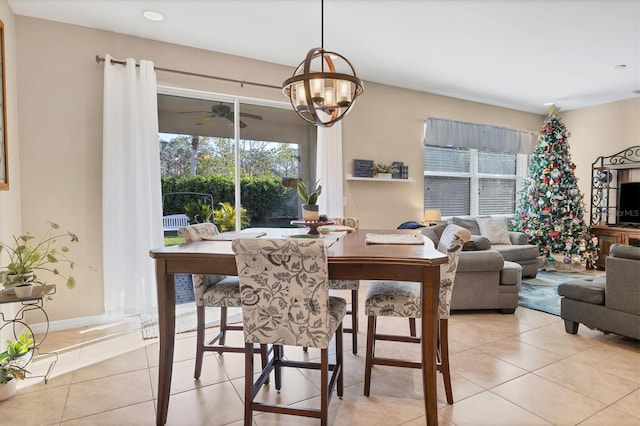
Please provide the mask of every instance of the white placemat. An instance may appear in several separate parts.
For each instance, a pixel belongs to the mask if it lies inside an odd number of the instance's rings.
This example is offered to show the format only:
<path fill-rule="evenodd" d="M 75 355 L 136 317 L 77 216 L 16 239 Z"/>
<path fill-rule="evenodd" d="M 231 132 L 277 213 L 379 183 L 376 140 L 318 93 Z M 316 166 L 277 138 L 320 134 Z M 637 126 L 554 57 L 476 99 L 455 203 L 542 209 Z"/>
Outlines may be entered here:
<path fill-rule="evenodd" d="M 368 244 L 388 244 L 421 245 L 425 242 L 423 234 L 379 234 L 367 233 L 366 235 L 365 242 Z"/>

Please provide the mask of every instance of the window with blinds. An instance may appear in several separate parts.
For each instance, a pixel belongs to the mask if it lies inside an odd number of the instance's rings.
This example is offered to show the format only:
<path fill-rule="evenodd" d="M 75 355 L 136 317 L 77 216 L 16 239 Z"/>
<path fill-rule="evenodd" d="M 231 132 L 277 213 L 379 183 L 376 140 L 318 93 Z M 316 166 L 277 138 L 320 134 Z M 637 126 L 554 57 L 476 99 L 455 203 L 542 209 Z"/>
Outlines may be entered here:
<path fill-rule="evenodd" d="M 424 208 L 440 208 L 442 216 L 486 215 L 511 214 L 515 212 L 515 202 L 519 183 L 526 174 L 526 155 L 518 154 L 489 152 L 472 149 L 430 146 L 426 145 L 424 149 Z"/>

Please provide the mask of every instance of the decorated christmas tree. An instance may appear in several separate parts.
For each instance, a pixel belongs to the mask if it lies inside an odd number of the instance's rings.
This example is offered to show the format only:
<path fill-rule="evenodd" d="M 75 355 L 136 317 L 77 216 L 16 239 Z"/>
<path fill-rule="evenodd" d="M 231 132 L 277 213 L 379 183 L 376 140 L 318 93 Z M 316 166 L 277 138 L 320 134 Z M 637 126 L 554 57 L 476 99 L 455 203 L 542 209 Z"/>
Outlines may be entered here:
<path fill-rule="evenodd" d="M 574 172 L 575 166 L 570 157 L 568 140 L 570 134 L 558 115 L 558 108 L 554 105 L 549 110 L 549 115 L 539 133 L 537 145 L 531 159 L 527 177 L 520 195 L 520 199 L 512 225 L 512 229 L 527 233 L 530 243 L 537 245 L 541 253 L 549 263 L 553 263 L 557 266 L 578 267 L 583 266 L 592 267 L 598 255 L 597 238 L 591 235 L 584 219 L 585 210 L 583 202 L 583 196 L 579 190 Z"/>

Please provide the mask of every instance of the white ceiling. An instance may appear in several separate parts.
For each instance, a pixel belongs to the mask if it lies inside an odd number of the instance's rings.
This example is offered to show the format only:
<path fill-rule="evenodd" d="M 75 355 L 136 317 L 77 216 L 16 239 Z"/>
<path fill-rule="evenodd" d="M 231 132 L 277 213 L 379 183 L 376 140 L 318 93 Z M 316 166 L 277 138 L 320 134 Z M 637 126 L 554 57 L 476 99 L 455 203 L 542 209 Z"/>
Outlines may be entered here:
<path fill-rule="evenodd" d="M 545 102 L 554 102 L 564 110 L 579 108 L 637 97 L 640 89 L 640 0 L 324 0 L 324 48 L 341 54 L 351 61 L 360 79 L 369 81 L 542 114 L 546 112 Z M 7 0 L 15 14 L 69 23 L 262 60 L 294 67 L 302 61 L 308 50 L 321 45 L 320 0 Z M 141 16 L 144 10 L 155 10 L 165 15 L 162 22 L 151 22 Z M 282 82 L 263 81 L 278 86 Z M 622 70 L 615 65 L 627 65 Z"/>

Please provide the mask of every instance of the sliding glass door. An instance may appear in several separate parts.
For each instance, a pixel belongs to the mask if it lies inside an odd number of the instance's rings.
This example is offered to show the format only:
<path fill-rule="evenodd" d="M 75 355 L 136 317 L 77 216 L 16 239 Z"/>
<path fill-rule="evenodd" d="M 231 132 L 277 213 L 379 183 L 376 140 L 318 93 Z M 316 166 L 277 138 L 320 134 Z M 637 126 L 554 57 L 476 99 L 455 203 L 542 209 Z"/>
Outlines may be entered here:
<path fill-rule="evenodd" d="M 262 226 L 271 227 L 288 225 L 291 220 L 299 217 L 299 204 L 295 188 L 298 177 L 310 181 L 315 175 L 316 128 L 297 118 L 288 104 L 271 103 L 236 99 L 213 94 L 164 89 L 158 95 L 161 165 L 164 215 L 186 214 L 191 223 L 214 221 L 223 232 L 239 228 Z"/>

